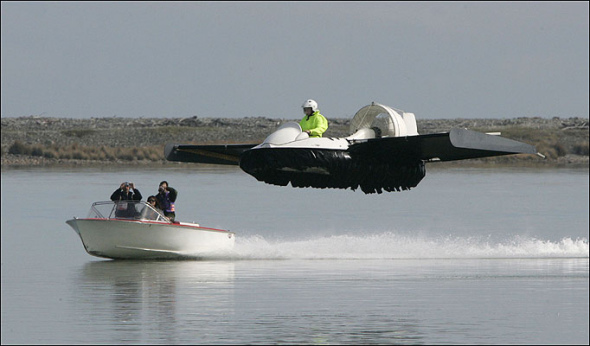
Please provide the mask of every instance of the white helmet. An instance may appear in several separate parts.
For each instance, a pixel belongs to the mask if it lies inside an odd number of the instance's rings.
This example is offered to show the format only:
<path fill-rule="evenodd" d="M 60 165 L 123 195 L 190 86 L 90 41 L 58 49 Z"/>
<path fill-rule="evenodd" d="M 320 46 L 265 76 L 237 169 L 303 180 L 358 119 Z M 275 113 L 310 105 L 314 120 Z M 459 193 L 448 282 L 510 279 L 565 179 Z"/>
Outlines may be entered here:
<path fill-rule="evenodd" d="M 313 112 L 317 111 L 318 107 L 318 106 L 317 102 L 311 99 L 309 99 L 303 103 L 302 108 L 312 108 L 312 110 Z"/>

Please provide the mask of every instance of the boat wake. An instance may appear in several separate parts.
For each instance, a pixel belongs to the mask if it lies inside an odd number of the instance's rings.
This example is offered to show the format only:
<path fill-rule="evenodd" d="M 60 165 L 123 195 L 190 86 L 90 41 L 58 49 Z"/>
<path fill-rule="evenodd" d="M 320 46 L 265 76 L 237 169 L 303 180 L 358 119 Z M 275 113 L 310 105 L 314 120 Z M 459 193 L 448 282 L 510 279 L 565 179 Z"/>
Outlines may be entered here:
<path fill-rule="evenodd" d="M 468 258 L 589 258 L 588 240 L 584 238 L 580 239 L 563 238 L 559 241 L 551 241 L 517 236 L 511 240 L 500 243 L 490 243 L 488 239 L 452 237 L 433 239 L 417 236 L 402 236 L 388 232 L 380 234 L 363 236 L 342 235 L 312 239 L 292 241 L 270 241 L 261 236 L 238 237 L 233 251 L 231 255 L 231 259 L 445 259 Z"/>

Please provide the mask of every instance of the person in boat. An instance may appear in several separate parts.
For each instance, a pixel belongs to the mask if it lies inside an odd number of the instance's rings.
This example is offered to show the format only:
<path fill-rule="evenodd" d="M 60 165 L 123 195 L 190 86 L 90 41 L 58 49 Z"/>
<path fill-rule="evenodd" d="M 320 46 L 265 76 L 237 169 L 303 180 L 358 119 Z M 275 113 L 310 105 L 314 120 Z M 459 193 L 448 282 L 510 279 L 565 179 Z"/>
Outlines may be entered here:
<path fill-rule="evenodd" d="M 175 218 L 175 206 L 174 204 L 176 200 L 177 196 L 177 190 L 169 186 L 167 181 L 162 181 L 159 186 L 158 190 L 158 194 L 156 196 L 157 201 L 165 216 L 169 218 L 173 223 Z"/>
<path fill-rule="evenodd" d="M 157 220 L 159 215 L 163 212 L 162 211 L 155 196 L 152 195 L 148 197 L 147 202 L 153 209 L 146 207 L 142 212 L 141 218 L 143 219 L 150 220 Z"/>
<path fill-rule="evenodd" d="M 320 113 L 318 109 L 318 105 L 316 101 L 309 99 L 303 103 L 302 107 L 305 115 L 299 123 L 302 129 L 302 131 L 307 133 L 311 137 L 322 137 L 322 135 L 328 128 L 328 122 L 326 118 L 322 115 Z"/>
<path fill-rule="evenodd" d="M 115 214 L 116 217 L 134 217 L 136 213 L 135 204 L 133 201 L 139 201 L 143 198 L 140 192 L 135 186 L 134 183 L 126 182 L 123 182 L 118 189 L 113 192 L 110 198 L 113 202 L 117 203 L 117 208 Z"/>

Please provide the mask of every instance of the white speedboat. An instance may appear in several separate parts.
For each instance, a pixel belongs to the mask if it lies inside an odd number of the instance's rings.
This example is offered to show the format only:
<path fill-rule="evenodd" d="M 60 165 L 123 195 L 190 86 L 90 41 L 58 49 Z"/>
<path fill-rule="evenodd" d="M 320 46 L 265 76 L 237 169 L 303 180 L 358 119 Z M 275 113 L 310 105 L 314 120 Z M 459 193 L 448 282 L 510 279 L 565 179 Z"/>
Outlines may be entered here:
<path fill-rule="evenodd" d="M 118 202 L 107 201 L 93 203 L 87 218 L 74 218 L 66 221 L 76 232 L 80 237 L 87 252 L 94 256 L 115 259 L 152 259 L 195 258 L 212 257 L 224 254 L 232 250 L 235 243 L 235 234 L 227 230 L 203 227 L 196 223 L 178 222 L 171 222 L 165 216 L 145 202 L 135 201 L 126 201 Z"/>

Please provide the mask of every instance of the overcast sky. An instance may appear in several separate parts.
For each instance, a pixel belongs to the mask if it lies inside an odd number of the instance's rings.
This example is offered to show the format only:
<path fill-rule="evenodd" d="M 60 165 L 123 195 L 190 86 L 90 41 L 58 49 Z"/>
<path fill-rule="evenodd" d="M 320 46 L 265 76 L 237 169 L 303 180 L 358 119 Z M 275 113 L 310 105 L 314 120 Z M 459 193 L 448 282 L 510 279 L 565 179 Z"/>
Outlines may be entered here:
<path fill-rule="evenodd" d="M 357 110 L 373 101 L 416 114 L 418 119 L 461 118 L 565 117 L 589 115 L 589 2 L 231 2 L 1 2 L 1 117 L 34 115 L 79 118 L 102 117 L 265 117 L 294 119 L 302 117 L 301 105 L 308 97 L 316 100 L 322 113 L 328 118 L 350 118 Z"/>

